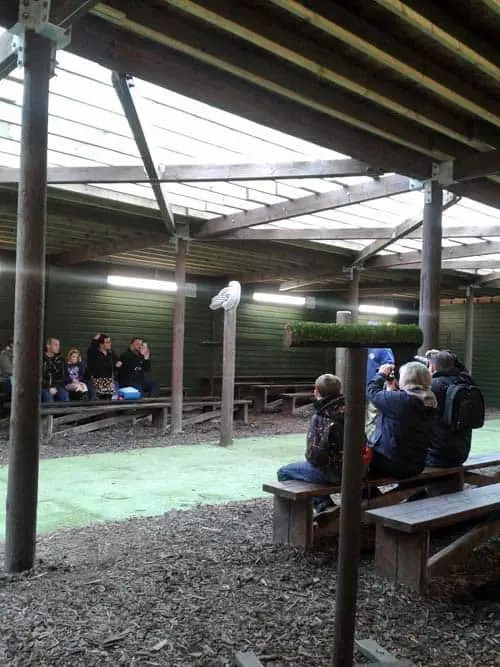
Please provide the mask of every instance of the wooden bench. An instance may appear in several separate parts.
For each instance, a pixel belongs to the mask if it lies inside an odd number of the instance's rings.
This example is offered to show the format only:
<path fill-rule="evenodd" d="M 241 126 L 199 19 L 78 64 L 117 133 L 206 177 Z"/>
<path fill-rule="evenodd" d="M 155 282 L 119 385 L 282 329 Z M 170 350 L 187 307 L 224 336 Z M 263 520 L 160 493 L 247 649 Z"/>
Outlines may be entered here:
<path fill-rule="evenodd" d="M 298 392 L 301 390 L 307 390 L 306 395 L 312 395 L 312 390 L 314 386 L 314 382 L 300 383 L 286 382 L 288 383 L 264 384 L 254 384 L 252 385 L 254 393 L 254 410 L 260 413 L 269 407 L 269 398 L 272 396 L 279 396 L 282 400 L 285 394 L 283 392 Z"/>
<path fill-rule="evenodd" d="M 42 431 L 43 437 L 50 439 L 53 435 L 85 433 L 109 427 L 130 420 L 134 422 L 138 419 L 151 415 L 153 423 L 157 428 L 160 434 L 164 434 L 167 429 L 171 407 L 171 398 L 155 398 L 123 401 L 102 400 L 45 404 L 41 405 Z M 184 400 L 183 407 L 187 411 L 198 410 L 202 413 L 184 420 L 185 426 L 203 422 L 220 416 L 221 399 L 217 398 Z M 234 402 L 236 418 L 248 423 L 250 400 L 239 400 Z M 204 408 L 209 411 L 203 412 Z"/>
<path fill-rule="evenodd" d="M 307 391 L 303 392 L 284 393 L 280 395 L 283 400 L 283 413 L 293 415 L 296 413 L 297 401 L 300 401 L 302 405 L 311 403 L 314 399 L 312 391 Z"/>
<path fill-rule="evenodd" d="M 402 583 L 420 592 L 425 592 L 431 578 L 437 574 L 445 574 L 454 565 L 461 565 L 473 547 L 491 535 L 500 531 L 500 482 L 492 485 L 466 489 L 459 492 L 380 509 L 369 510 L 368 514 L 373 518 L 376 524 L 376 537 L 375 566 L 378 572 L 396 583 Z M 475 522 L 474 527 L 450 544 L 431 556 L 429 552 L 430 534 L 432 530 L 456 525 L 468 521 Z"/>
<path fill-rule="evenodd" d="M 313 496 L 340 494 L 341 485 L 325 485 L 299 481 L 269 482 L 263 485 L 263 491 L 274 494 L 273 528 L 273 542 L 296 546 L 306 549 L 314 547 L 315 532 L 313 528 Z M 370 509 L 393 505 L 408 497 L 425 484 L 439 482 L 441 493 L 461 491 L 465 483 L 493 484 L 496 480 L 496 476 L 476 475 L 477 471 L 500 466 L 500 452 L 486 455 L 471 456 L 464 465 L 453 468 L 427 468 L 419 475 L 401 481 L 405 488 L 394 488 L 366 502 Z M 389 477 L 369 477 L 366 481 L 366 488 L 371 489 L 389 486 L 395 487 L 400 481 Z M 372 523 L 373 519 L 365 511 L 363 519 L 366 523 Z M 338 527 L 334 524 L 328 528 L 333 536 Z"/>

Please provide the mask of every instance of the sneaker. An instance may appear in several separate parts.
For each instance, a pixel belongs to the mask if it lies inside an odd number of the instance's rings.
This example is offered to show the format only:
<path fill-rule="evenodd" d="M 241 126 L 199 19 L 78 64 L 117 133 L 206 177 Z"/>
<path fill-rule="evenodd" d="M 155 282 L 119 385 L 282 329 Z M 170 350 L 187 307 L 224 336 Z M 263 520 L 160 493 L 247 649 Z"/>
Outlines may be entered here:
<path fill-rule="evenodd" d="M 330 497 L 320 502 L 314 506 L 313 511 L 313 516 L 314 518 L 321 514 L 330 510 L 336 507 L 335 503 L 334 503 Z"/>

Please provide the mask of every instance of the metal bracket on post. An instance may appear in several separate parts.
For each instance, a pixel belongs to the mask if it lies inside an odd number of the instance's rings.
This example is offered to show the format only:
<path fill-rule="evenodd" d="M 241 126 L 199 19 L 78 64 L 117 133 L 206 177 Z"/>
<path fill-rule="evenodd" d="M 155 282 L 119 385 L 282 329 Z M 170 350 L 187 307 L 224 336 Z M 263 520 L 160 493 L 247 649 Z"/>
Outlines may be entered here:
<path fill-rule="evenodd" d="M 17 59 L 17 67 L 24 67 L 24 37 L 26 29 L 36 32 L 52 42 L 53 46 L 51 69 L 51 74 L 55 75 L 56 59 L 56 49 L 63 49 L 68 46 L 71 40 L 71 27 L 65 28 L 49 23 L 50 7 L 50 0 L 21 0 L 19 7 L 19 21 L 2 37 L 2 47 L 0 55 L 0 72 L 4 61 L 8 67 L 7 61 L 14 55 Z"/>
<path fill-rule="evenodd" d="M 354 278 L 354 273 L 355 271 L 359 272 L 365 270 L 365 268 L 361 263 L 358 267 L 358 265 L 344 266 L 342 268 L 342 272 L 348 274 L 350 280 L 352 281 Z"/>
<path fill-rule="evenodd" d="M 185 241 L 189 243 L 190 239 L 190 228 L 189 224 L 181 223 L 176 223 L 176 233 L 172 236 L 170 240 L 174 247 L 175 251 L 177 251 L 179 242 L 181 240 Z"/>
<path fill-rule="evenodd" d="M 446 186 L 457 182 L 454 178 L 454 160 L 450 159 L 452 160 L 447 160 L 440 163 L 433 163 L 432 168 L 432 173 L 431 180 L 436 181 L 442 186 Z"/>

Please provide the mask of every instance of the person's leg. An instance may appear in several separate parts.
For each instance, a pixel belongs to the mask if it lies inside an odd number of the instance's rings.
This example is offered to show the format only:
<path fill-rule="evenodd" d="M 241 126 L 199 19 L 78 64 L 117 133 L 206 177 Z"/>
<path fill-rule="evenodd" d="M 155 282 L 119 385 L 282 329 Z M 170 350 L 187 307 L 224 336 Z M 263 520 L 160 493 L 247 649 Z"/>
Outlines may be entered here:
<path fill-rule="evenodd" d="M 150 379 L 144 379 L 143 385 L 141 392 L 149 394 L 152 397 L 158 397 L 160 394 L 160 387 L 158 382 Z"/>
<path fill-rule="evenodd" d="M 64 387 L 61 386 L 57 387 L 57 392 L 55 398 L 57 401 L 66 402 L 70 400 L 68 391 L 64 388 Z"/>
<path fill-rule="evenodd" d="M 51 395 L 50 391 L 46 389 L 42 389 L 41 392 L 41 398 L 42 402 L 53 402 L 55 398 Z"/>
<path fill-rule="evenodd" d="M 297 480 L 320 484 L 335 484 L 339 482 L 328 477 L 313 465 L 306 461 L 301 461 L 289 464 L 280 468 L 277 473 L 278 481 Z M 324 496 L 318 496 L 312 497 L 316 512 L 321 511 L 334 504 L 329 495 Z"/>

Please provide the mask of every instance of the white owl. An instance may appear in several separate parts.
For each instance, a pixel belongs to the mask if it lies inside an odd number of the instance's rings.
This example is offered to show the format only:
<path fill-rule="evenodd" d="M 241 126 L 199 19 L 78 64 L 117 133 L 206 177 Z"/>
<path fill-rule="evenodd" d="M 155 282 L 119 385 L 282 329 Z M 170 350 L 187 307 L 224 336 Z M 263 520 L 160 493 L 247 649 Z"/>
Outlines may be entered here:
<path fill-rule="evenodd" d="M 241 294 L 241 284 L 237 281 L 230 281 L 227 287 L 223 288 L 219 293 L 212 298 L 209 308 L 215 310 L 221 308 L 227 311 L 228 310 L 234 309 L 239 305 Z"/>

